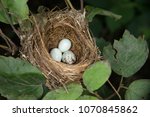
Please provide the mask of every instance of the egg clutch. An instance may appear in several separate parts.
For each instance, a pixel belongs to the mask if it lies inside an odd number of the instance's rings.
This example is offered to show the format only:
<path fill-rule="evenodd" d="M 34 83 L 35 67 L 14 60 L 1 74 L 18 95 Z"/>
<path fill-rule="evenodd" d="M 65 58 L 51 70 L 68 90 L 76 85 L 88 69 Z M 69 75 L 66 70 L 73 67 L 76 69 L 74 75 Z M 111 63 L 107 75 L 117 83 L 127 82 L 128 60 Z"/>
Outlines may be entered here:
<path fill-rule="evenodd" d="M 20 41 L 21 45 L 20 51 L 21 55 L 21 58 L 28 61 L 33 65 L 39 68 L 42 72 L 46 78 L 46 82 L 45 84 L 50 90 L 58 88 L 61 86 L 64 86 L 72 82 L 80 82 L 83 76 L 84 71 L 88 68 L 87 67 L 100 60 L 100 58 L 101 58 L 99 54 L 100 52 L 98 48 L 94 39 L 93 39 L 89 30 L 89 24 L 86 18 L 85 17 L 85 12 L 83 13 L 79 10 L 67 8 L 68 9 L 60 10 L 49 10 L 43 11 L 40 13 L 36 15 L 31 15 L 29 22 L 31 21 L 31 25 L 32 25 L 31 29 L 26 31 L 22 30 L 19 31 L 20 36 L 23 37 Z M 41 25 L 41 17 L 38 16 L 42 16 L 42 20 L 45 23 Z"/>
<path fill-rule="evenodd" d="M 66 38 L 65 38 L 61 40 L 58 45 L 58 48 L 55 48 L 51 49 L 50 54 L 51 58 L 56 61 L 61 62 L 61 61 L 67 64 L 72 64 L 76 62 L 76 57 L 74 53 L 70 50 L 72 44 L 70 40 Z"/>

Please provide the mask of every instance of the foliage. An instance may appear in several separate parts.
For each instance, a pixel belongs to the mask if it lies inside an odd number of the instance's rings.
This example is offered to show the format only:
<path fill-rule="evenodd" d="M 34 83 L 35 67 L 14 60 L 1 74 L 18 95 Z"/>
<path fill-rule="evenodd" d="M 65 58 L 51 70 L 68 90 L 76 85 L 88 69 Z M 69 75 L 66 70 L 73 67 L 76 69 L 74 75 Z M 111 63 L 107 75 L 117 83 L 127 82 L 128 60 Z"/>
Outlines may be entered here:
<path fill-rule="evenodd" d="M 100 8 L 96 8 L 91 6 L 86 6 L 86 10 L 88 11 L 87 17 L 86 17 L 90 23 L 92 21 L 95 15 L 101 15 L 108 16 L 112 18 L 116 18 L 114 19 L 118 20 L 122 17 L 119 15 L 115 14 L 111 12 Z"/>
<path fill-rule="evenodd" d="M 111 69 L 109 63 L 106 61 L 100 61 L 92 65 L 87 69 L 86 70 L 83 75 L 83 82 L 89 91 L 94 91 L 101 87 L 108 79 L 111 73 Z"/>
<path fill-rule="evenodd" d="M 146 61 L 147 60 L 149 51 L 148 48 L 146 41 L 142 38 L 139 38 L 137 39 L 127 31 L 125 31 L 123 35 L 122 39 L 118 40 L 120 41 L 115 40 L 113 46 L 109 45 L 104 48 L 104 52 L 103 53 L 105 58 L 106 58 L 110 61 L 112 69 L 118 74 L 124 76 L 122 77 L 127 77 L 131 76 L 137 72 L 144 64 Z"/>
<path fill-rule="evenodd" d="M 67 87 L 66 88 L 62 87 L 61 87 L 58 89 L 48 92 L 44 98 L 42 99 L 45 100 L 75 100 L 76 99 L 82 94 L 83 90 L 82 86 L 78 83 L 74 83 L 67 85 Z"/>
<path fill-rule="evenodd" d="M 41 72 L 37 68 L 33 66 L 29 63 L 18 58 L 2 56 L 0 56 L 0 95 L 4 97 L 8 99 L 32 99 L 55 100 L 87 100 L 110 99 L 150 99 L 150 81 L 148 77 L 146 80 L 144 76 L 140 77 L 144 79 L 133 78 L 133 74 L 135 78 L 138 71 L 141 71 L 141 69 L 145 63 L 149 56 L 149 51 L 148 44 L 150 47 L 150 25 L 149 21 L 150 15 L 150 9 L 147 0 L 114 0 L 85 0 L 86 17 L 89 22 L 89 26 L 94 39 L 103 56 L 101 61 L 96 62 L 87 68 L 83 74 L 83 81 L 75 83 L 71 83 L 67 85 L 51 91 L 46 90 L 45 83 L 45 79 Z M 28 18 L 29 14 L 29 8 L 27 4 L 27 0 L 0 0 L 0 21 L 7 24 L 14 24 L 19 23 L 23 21 Z M 144 36 L 137 38 L 131 34 L 133 34 L 137 36 L 142 35 L 146 35 L 144 40 Z M 121 36 L 123 31 L 124 31 L 122 38 L 120 40 L 116 40 Z M 117 38 L 115 41 L 114 37 Z"/>
<path fill-rule="evenodd" d="M 129 85 L 128 90 L 127 90 L 125 95 L 125 99 L 130 100 L 135 99 L 133 100 L 146 99 L 150 99 L 150 80 L 148 79 L 139 79 L 141 80 L 137 80 L 133 82 Z"/>
<path fill-rule="evenodd" d="M 0 21 L 8 24 L 12 23 L 14 24 L 22 21 L 23 20 L 27 19 L 29 14 L 29 9 L 27 5 L 27 1 L 29 0 L 0 0 Z"/>
<path fill-rule="evenodd" d="M 38 99 L 42 96 L 43 92 L 43 88 L 42 85 L 44 84 L 45 80 L 44 76 L 42 74 L 37 68 L 32 66 L 32 65 L 27 62 L 20 59 L 19 58 L 15 59 L 11 57 L 8 57 L 0 56 L 0 91 L 1 95 L 7 98 L 8 99 Z"/>

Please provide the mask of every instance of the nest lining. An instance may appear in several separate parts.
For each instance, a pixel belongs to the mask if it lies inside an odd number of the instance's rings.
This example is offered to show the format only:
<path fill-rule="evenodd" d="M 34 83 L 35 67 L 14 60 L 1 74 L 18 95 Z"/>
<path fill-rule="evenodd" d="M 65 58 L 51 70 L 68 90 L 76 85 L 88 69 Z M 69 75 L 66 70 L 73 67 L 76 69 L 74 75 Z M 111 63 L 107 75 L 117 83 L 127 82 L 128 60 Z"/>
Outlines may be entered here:
<path fill-rule="evenodd" d="M 88 28 L 88 24 L 85 19 L 85 15 L 76 10 L 72 10 L 57 11 L 51 12 L 53 11 L 46 12 L 44 16 L 44 21 L 45 19 L 46 23 L 42 25 L 40 24 L 38 18 L 35 16 L 31 16 L 31 21 L 35 23 L 34 24 L 32 30 L 26 32 L 20 31 L 21 35 L 21 43 L 22 47 L 21 49 L 22 57 L 30 62 L 41 70 L 45 76 L 47 80 L 46 84 L 49 88 L 50 89 L 56 88 L 62 85 L 69 83 L 69 82 L 78 81 L 82 78 L 82 75 L 86 68 L 93 63 L 100 59 L 99 52 L 94 41 L 91 37 Z M 72 50 L 75 54 L 77 59 L 76 63 L 71 65 L 56 61 L 51 58 L 49 53 L 52 48 L 56 48 L 58 45 L 59 41 L 64 38 L 69 38 L 72 43 L 71 52 Z"/>

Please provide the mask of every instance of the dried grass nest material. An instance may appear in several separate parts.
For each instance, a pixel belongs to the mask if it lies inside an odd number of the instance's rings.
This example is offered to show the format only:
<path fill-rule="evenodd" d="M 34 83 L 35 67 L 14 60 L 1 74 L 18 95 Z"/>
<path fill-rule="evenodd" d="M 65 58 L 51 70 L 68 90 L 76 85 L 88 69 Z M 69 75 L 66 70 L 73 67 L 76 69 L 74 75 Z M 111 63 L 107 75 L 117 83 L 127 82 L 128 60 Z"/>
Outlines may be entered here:
<path fill-rule="evenodd" d="M 72 9 L 74 10 L 55 11 L 51 11 L 43 13 L 38 15 L 31 16 L 32 26 L 33 26 L 32 30 L 26 31 L 27 32 L 20 31 L 21 37 L 20 35 L 22 48 L 21 49 L 21 56 L 28 61 L 39 68 L 43 73 L 47 79 L 46 84 L 49 88 L 50 89 L 56 88 L 58 87 L 74 81 L 79 81 L 82 77 L 82 75 L 86 68 L 93 63 L 99 60 L 100 58 L 99 54 L 99 50 L 97 49 L 96 45 L 89 32 L 87 20 L 86 22 L 85 18 L 85 14 L 83 14 L 79 11 Z M 67 38 L 71 40 L 72 44 L 71 50 L 75 53 L 77 59 L 76 63 L 71 65 L 63 63 L 64 62 L 57 62 L 51 58 L 49 53 L 51 49 L 57 47 L 59 42 L 62 38 Z M 42 24 L 39 19 L 43 19 Z"/>

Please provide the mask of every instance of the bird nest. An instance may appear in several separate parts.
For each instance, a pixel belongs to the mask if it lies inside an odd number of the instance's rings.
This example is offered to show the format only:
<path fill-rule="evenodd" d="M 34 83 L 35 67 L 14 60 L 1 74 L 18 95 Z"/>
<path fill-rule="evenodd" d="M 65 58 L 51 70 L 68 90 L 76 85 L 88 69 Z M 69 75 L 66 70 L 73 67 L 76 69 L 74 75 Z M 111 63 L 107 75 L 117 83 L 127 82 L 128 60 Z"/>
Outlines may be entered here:
<path fill-rule="evenodd" d="M 68 10 L 56 11 L 50 11 L 36 15 L 32 15 L 30 18 L 30 21 L 33 27 L 28 30 L 24 31 L 20 30 L 21 46 L 21 57 L 27 60 L 31 63 L 36 66 L 42 71 L 46 78 L 46 86 L 50 89 L 56 88 L 71 82 L 78 81 L 82 78 L 83 73 L 87 67 L 100 59 L 98 47 L 97 49 L 95 42 L 92 38 L 89 32 L 88 24 L 85 18 L 85 13 L 81 13 L 81 12 L 74 9 L 69 10 L 67 9 Z M 63 63 L 64 62 L 58 62 L 52 59 L 49 53 L 52 48 L 57 48 L 58 44 L 63 38 L 69 38 L 72 43 L 71 51 L 75 54 L 76 58 L 76 62 L 72 65 Z"/>

